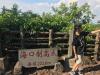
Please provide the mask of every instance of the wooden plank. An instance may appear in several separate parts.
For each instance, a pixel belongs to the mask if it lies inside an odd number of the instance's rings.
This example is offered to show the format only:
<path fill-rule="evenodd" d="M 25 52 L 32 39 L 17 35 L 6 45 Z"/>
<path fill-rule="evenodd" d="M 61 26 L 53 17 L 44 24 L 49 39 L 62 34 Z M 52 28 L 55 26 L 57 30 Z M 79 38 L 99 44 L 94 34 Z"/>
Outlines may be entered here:
<path fill-rule="evenodd" d="M 87 44 L 87 46 L 96 46 L 93 44 Z"/>
<path fill-rule="evenodd" d="M 68 40 L 68 38 L 62 37 L 56 37 L 58 38 L 54 38 L 54 40 Z"/>
<path fill-rule="evenodd" d="M 4 61 L 5 58 L 0 58 L 0 70 L 5 70 L 5 66 Z"/>
<path fill-rule="evenodd" d="M 15 52 L 15 53 L 19 51 L 17 50 L 7 50 L 7 52 Z"/>
<path fill-rule="evenodd" d="M 48 43 L 24 43 L 24 45 L 48 45 Z"/>
<path fill-rule="evenodd" d="M 67 43 L 57 43 L 58 46 L 69 46 L 69 44 Z"/>
<path fill-rule="evenodd" d="M 69 36 L 66 31 L 66 34 L 61 35 L 63 34 L 55 34 L 54 37 L 56 39 L 69 39 Z"/>
<path fill-rule="evenodd" d="M 24 38 L 24 40 L 49 40 L 49 38 Z"/>
<path fill-rule="evenodd" d="M 16 43 L 11 43 L 8 45 L 21 45 L 19 41 L 18 43 L 14 42 Z"/>
<path fill-rule="evenodd" d="M 58 51 L 68 51 L 68 48 L 62 48 Z M 68 54 L 66 53 L 68 52 L 64 53 L 64 54 Z"/>
<path fill-rule="evenodd" d="M 100 44 L 99 46 L 100 38 L 100 33 L 99 31 L 96 35 L 96 39 L 95 46 L 95 52 L 96 54 L 94 56 L 95 61 L 97 62 L 98 60 L 98 56 L 99 48 Z"/>
<path fill-rule="evenodd" d="M 31 42 L 36 43 L 48 43 L 48 40 L 24 40 L 24 43 L 33 43 Z"/>
<path fill-rule="evenodd" d="M 11 37 L 10 40 L 21 40 L 21 38 Z"/>
<path fill-rule="evenodd" d="M 19 31 L 10 31 L 10 33 L 15 33 L 13 34 L 17 33 L 16 34 L 21 32 Z"/>
<path fill-rule="evenodd" d="M 94 48 L 86 48 L 86 51 L 90 50 L 88 51 L 94 51 Z"/>
<path fill-rule="evenodd" d="M 20 40 L 21 46 L 21 48 L 24 48 L 24 44 L 22 43 L 24 43 L 23 38 L 24 36 L 23 31 L 23 27 L 21 25 L 20 30 L 20 34 L 21 42 Z"/>
<path fill-rule="evenodd" d="M 53 44 L 53 30 L 51 28 L 49 31 L 49 47 L 52 48 Z"/>
<path fill-rule="evenodd" d="M 23 43 L 26 45 L 48 45 L 48 43 L 33 43 L 29 42 L 31 43 Z M 19 43 L 12 43 L 9 45 L 22 45 Z"/>
<path fill-rule="evenodd" d="M 55 32 L 56 35 L 65 35 L 67 33 L 65 32 Z M 67 35 L 69 35 L 68 33 Z"/>
<path fill-rule="evenodd" d="M 26 31 L 23 33 L 33 34 L 37 34 L 35 33 L 42 34 L 49 34 L 49 32 L 31 32 Z"/>
<path fill-rule="evenodd" d="M 73 29 L 69 31 L 69 41 L 68 54 L 68 58 L 72 57 L 73 56 L 72 47 L 73 37 L 74 29 Z"/>

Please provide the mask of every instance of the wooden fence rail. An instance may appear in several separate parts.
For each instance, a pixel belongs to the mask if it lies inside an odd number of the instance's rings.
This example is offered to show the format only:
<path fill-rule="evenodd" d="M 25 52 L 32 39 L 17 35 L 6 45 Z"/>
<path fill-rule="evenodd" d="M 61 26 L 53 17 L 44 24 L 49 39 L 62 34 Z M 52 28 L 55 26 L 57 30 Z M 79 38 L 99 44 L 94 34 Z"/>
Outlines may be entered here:
<path fill-rule="evenodd" d="M 66 48 L 67 51 L 68 49 L 69 43 L 68 45 L 69 39 L 69 34 L 66 32 L 54 32 L 51 30 L 48 31 L 50 32 L 25 32 L 15 31 L 5 32 L 1 33 L 3 34 L 1 38 L 0 37 L 1 41 L 2 46 L 1 44 L 0 47 L 1 45 L 1 49 L 5 49 L 6 47 L 9 51 L 12 50 L 17 50 L 22 48 L 26 49 L 39 48 L 44 48 L 57 47 Z M 96 39 L 93 39 L 89 42 L 88 42 L 87 46 L 88 50 L 93 50 L 95 46 L 95 42 L 94 40 Z"/>
<path fill-rule="evenodd" d="M 44 48 L 48 48 L 55 47 L 59 48 L 58 53 L 59 57 L 60 56 L 67 54 L 70 54 L 70 56 L 72 52 L 71 51 L 71 46 L 72 48 L 71 43 L 73 41 L 69 41 L 73 39 L 72 35 L 73 36 L 70 32 L 70 34 L 66 32 L 53 32 L 53 30 L 49 30 L 49 32 L 29 32 L 21 30 L 19 31 L 14 31 L 4 32 L 0 33 L 0 49 L 4 52 L 5 49 L 6 51 L 5 55 L 6 55 L 8 60 L 10 61 L 8 62 L 16 62 L 18 59 L 18 50 L 21 49 L 29 49 Z M 88 41 L 86 45 L 85 55 L 88 56 L 93 56 L 95 59 L 96 61 L 98 57 L 97 55 L 100 54 L 100 40 L 98 40 L 98 34 L 95 40 L 95 38 L 92 38 L 92 40 Z M 13 65 L 16 63 L 12 64 Z"/>
<path fill-rule="evenodd" d="M 72 33 L 62 32 L 53 32 L 52 28 L 51 30 L 48 31 L 50 32 L 30 32 L 19 30 L 21 31 L 15 31 L 3 32 L 0 38 L 1 42 L 1 45 L 0 46 L 2 50 L 8 49 L 6 50 L 10 51 L 8 53 L 14 54 L 10 52 L 14 52 L 18 51 L 18 50 L 23 48 L 24 49 L 29 49 L 44 48 L 48 48 L 55 47 L 60 48 L 59 54 L 60 53 L 62 53 L 58 55 L 69 54 L 71 55 L 72 51 L 71 53 L 71 42 L 73 41 L 69 41 L 73 39 L 72 35 L 73 37 Z M 88 42 L 87 43 L 86 48 L 86 52 L 88 53 L 92 53 L 100 48 L 98 47 L 97 49 L 96 46 L 98 44 L 95 44 L 96 40 L 95 42 L 95 38 L 91 38 L 93 39 Z M 97 56 L 94 55 L 96 59 Z"/>

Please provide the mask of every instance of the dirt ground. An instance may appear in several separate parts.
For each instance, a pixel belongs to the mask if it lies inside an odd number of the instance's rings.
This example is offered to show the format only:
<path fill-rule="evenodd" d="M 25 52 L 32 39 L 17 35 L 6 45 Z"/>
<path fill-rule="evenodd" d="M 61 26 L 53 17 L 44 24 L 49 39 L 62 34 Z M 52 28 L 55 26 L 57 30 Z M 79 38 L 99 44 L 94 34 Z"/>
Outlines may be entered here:
<path fill-rule="evenodd" d="M 57 67 L 56 71 L 53 66 L 51 68 L 50 66 L 48 70 L 48 67 L 38 69 L 36 68 L 32 69 L 34 68 L 30 69 L 23 69 L 23 75 L 71 75 L 67 72 L 63 72 L 63 67 L 60 66 L 59 70 Z M 84 70 L 83 69 L 84 75 L 100 75 L 100 62 L 96 63 L 98 64 L 92 65 L 85 65 L 83 66 Z M 2 74 L 3 75 L 14 75 L 12 74 L 8 73 L 10 74 Z M 18 73 L 17 75 L 19 75 Z M 0 75 L 1 75 L 1 74 L 0 74 Z"/>
<path fill-rule="evenodd" d="M 69 75 L 69 73 L 67 72 L 62 72 L 61 70 L 57 71 L 56 71 L 53 69 L 44 69 L 42 70 L 37 70 L 36 72 L 28 74 L 29 75 Z M 85 75 L 100 75 L 100 61 L 98 64 L 92 65 L 85 65 L 84 68 L 84 72 L 83 70 L 84 74 Z"/>

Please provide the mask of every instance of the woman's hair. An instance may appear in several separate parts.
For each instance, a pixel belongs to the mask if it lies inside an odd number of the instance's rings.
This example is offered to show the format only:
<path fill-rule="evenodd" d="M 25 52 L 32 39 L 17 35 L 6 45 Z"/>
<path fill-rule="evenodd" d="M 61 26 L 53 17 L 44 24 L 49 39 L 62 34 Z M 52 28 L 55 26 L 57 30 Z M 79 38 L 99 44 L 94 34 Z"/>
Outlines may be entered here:
<path fill-rule="evenodd" d="M 75 25 L 74 32 L 74 36 L 76 32 L 80 32 L 82 29 L 81 25 L 77 25 L 76 27 Z"/>
<path fill-rule="evenodd" d="M 76 25 L 74 29 L 75 30 L 83 29 L 82 28 L 82 26 L 80 25 Z"/>

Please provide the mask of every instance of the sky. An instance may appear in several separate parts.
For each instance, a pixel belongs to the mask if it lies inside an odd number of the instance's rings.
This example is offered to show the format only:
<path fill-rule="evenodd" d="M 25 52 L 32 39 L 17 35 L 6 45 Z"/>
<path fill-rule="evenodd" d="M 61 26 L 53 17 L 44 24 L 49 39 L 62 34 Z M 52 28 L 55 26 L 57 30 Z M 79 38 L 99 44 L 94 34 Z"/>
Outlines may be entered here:
<path fill-rule="evenodd" d="M 100 13 L 99 15 L 100 11 L 99 8 L 100 10 L 100 0 L 0 0 L 0 10 L 1 12 L 1 8 L 4 6 L 7 8 L 11 8 L 13 4 L 17 4 L 19 6 L 19 10 L 20 9 L 24 12 L 30 10 L 31 10 L 35 13 L 42 14 L 44 12 L 52 12 L 52 6 L 55 6 L 53 7 L 58 6 L 62 3 L 62 2 L 66 4 L 67 5 L 72 2 L 73 2 L 77 1 L 79 6 L 85 3 L 88 3 L 91 7 L 91 11 L 92 9 L 93 14 L 97 15 L 96 16 L 94 20 L 95 22 L 99 20 L 100 20 Z"/>

